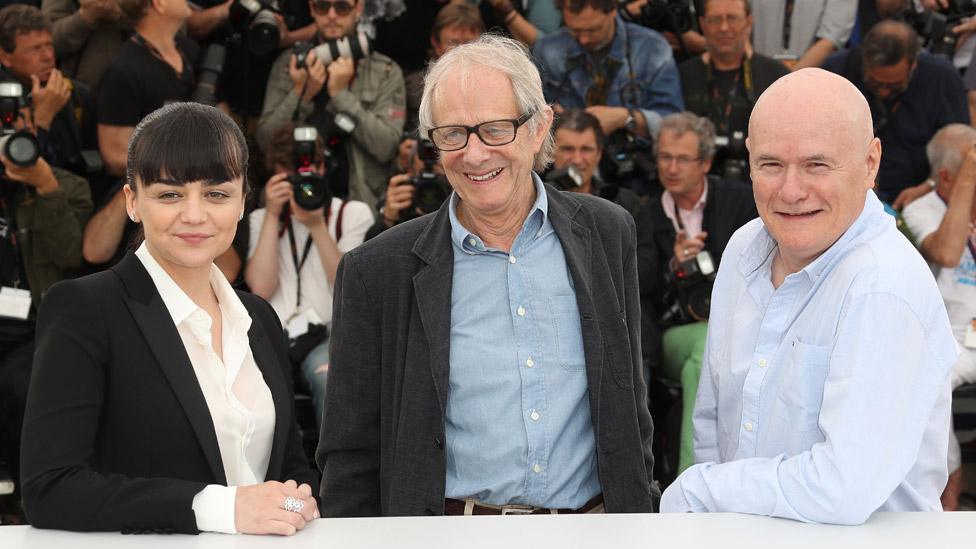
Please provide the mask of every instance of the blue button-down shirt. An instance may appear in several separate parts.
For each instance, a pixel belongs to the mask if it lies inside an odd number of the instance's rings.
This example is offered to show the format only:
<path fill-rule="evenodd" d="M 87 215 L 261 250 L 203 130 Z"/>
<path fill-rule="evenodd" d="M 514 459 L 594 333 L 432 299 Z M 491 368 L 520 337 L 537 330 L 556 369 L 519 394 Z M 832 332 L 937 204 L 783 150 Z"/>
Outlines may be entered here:
<path fill-rule="evenodd" d="M 715 284 L 707 345 L 694 416 L 696 465 L 685 471 L 662 497 L 661 511 L 740 512 L 827 523 L 858 524 L 877 511 L 941 511 L 940 496 L 947 479 L 947 447 L 950 407 L 948 376 L 956 357 L 956 348 L 938 289 L 924 261 L 897 229 L 873 193 L 869 193 L 863 211 L 846 233 L 820 257 L 773 289 L 770 269 L 777 245 L 758 218 L 740 229 L 729 243 Z"/>
<path fill-rule="evenodd" d="M 480 238 L 462 226 L 456 215 L 457 194 L 449 202 L 454 258 L 450 346 L 450 383 L 446 414 L 447 470 L 446 497 L 458 499 L 472 498 L 495 505 L 514 503 L 551 508 L 578 508 L 601 491 L 596 468 L 595 442 L 589 404 L 581 328 L 574 288 L 559 239 L 548 217 L 546 190 L 537 176 L 533 176 L 538 196 L 509 253 L 486 247 Z"/>
<path fill-rule="evenodd" d="M 603 62 L 604 66 L 615 65 L 606 99 L 606 105 L 641 110 L 651 134 L 656 132 L 664 115 L 680 111 L 684 108 L 679 75 L 670 46 L 659 33 L 641 26 L 624 22 L 618 14 L 616 18 L 616 32 L 608 54 Z M 541 73 L 546 100 L 560 104 L 565 109 L 586 108 L 587 91 L 593 83 L 593 61 L 590 53 L 583 49 L 565 27 L 552 34 L 541 38 L 534 45 L 533 55 Z"/>

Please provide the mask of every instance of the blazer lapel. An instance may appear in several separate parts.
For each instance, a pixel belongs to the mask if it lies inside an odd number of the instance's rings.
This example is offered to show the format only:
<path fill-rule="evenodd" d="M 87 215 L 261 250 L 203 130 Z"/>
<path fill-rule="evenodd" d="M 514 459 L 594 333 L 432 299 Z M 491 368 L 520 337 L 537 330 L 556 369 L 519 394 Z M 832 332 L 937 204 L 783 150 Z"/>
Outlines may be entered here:
<path fill-rule="evenodd" d="M 275 428 L 272 448 L 267 475 L 267 479 L 276 478 L 280 476 L 289 430 L 292 420 L 292 402 L 288 385 L 278 358 L 274 352 L 272 343 L 257 314 L 248 308 L 252 321 L 248 333 L 249 342 L 253 357 L 272 395 L 275 411 Z"/>
<path fill-rule="evenodd" d="M 573 280 L 581 322 L 581 328 L 587 373 L 590 386 L 591 400 L 595 399 L 601 378 L 603 353 L 602 337 L 593 299 L 592 253 L 592 238 L 591 231 L 576 221 L 576 216 L 580 209 L 580 204 L 546 184 L 549 203 L 549 218 L 562 246 L 566 262 Z"/>
<path fill-rule="evenodd" d="M 453 251 L 451 241 L 451 228 L 447 204 L 439 209 L 434 218 L 415 243 L 413 252 L 426 263 L 413 277 L 414 291 L 421 321 L 427 339 L 432 377 L 442 413 L 446 411 L 447 393 L 449 380 L 450 332 L 451 303 L 453 272 Z"/>
<path fill-rule="evenodd" d="M 118 265 L 111 267 L 124 283 L 128 294 L 125 298 L 125 302 L 157 362 L 169 381 L 172 388 L 183 408 L 200 444 L 217 484 L 227 484 L 212 418 L 209 409 L 178 331 L 150 276 L 138 258 L 130 252 Z"/>

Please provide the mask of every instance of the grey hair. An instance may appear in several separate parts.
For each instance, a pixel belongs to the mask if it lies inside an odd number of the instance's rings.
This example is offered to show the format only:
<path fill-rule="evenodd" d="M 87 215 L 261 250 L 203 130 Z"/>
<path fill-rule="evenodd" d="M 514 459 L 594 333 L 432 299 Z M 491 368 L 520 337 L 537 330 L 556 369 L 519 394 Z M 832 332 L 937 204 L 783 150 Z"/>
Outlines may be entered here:
<path fill-rule="evenodd" d="M 419 134 L 424 137 L 433 126 L 433 105 L 438 93 L 438 86 L 446 76 L 456 70 L 461 71 L 462 82 L 470 75 L 476 75 L 475 68 L 496 70 L 506 75 L 511 83 L 517 104 L 521 113 L 533 113 L 526 125 L 531 132 L 535 133 L 546 120 L 545 113 L 549 107 L 543 94 L 540 74 L 527 49 L 519 41 L 492 34 L 483 34 L 478 40 L 455 47 L 429 66 L 425 79 L 425 84 L 419 111 Z M 535 155 L 533 168 L 538 171 L 544 170 L 552 161 L 554 154 L 554 138 L 550 128 L 540 149 Z"/>
<path fill-rule="evenodd" d="M 715 151 L 715 128 L 712 122 L 706 117 L 700 117 L 690 112 L 685 111 L 669 114 L 663 118 L 659 129 L 654 135 L 654 150 L 657 151 L 661 132 L 670 131 L 675 133 L 676 137 L 680 137 L 687 132 L 692 132 L 698 137 L 699 145 L 699 157 L 704 160 L 711 160 Z"/>
<path fill-rule="evenodd" d="M 926 146 L 926 155 L 931 168 L 930 177 L 933 181 L 938 181 L 938 173 L 940 169 L 945 169 L 954 176 L 960 168 L 963 157 L 962 151 L 965 147 L 972 146 L 976 141 L 976 128 L 965 124 L 954 123 L 944 126 L 933 136 Z"/>

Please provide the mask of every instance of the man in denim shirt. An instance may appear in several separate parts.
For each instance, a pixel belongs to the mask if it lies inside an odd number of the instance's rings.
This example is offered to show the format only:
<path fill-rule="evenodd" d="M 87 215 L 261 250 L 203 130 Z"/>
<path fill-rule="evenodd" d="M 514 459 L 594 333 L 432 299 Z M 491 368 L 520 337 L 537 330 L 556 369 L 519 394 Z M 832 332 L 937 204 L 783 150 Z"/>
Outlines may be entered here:
<path fill-rule="evenodd" d="M 578 108 L 585 108 L 599 119 L 606 135 L 623 128 L 640 135 L 652 135 L 659 126 L 662 116 L 683 110 L 680 81 L 670 46 L 662 36 L 655 31 L 623 21 L 618 14 L 615 0 L 557 0 L 556 4 L 562 11 L 565 27 L 537 41 L 532 52 L 542 74 L 545 98 L 557 104 L 556 110 Z"/>

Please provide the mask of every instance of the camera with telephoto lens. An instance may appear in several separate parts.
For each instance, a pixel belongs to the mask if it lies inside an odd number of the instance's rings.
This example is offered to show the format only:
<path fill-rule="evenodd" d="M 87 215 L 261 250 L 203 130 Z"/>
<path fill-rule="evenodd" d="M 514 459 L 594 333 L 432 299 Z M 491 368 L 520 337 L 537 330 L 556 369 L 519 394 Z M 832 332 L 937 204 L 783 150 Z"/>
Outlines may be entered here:
<path fill-rule="evenodd" d="M 641 8 L 639 14 L 633 19 L 641 25 L 660 32 L 669 32 L 679 35 L 689 31 L 693 28 L 694 18 L 687 0 L 648 0 Z"/>
<path fill-rule="evenodd" d="M 927 10 L 916 13 L 913 8 L 906 9 L 903 15 L 905 22 L 911 26 L 922 39 L 924 48 L 933 55 L 938 55 L 951 60 L 955 54 L 958 37 L 952 32 L 952 28 L 961 23 L 963 19 L 976 15 L 976 0 L 949 0 L 948 7 L 935 10 Z"/>
<path fill-rule="evenodd" d="M 267 55 L 277 50 L 280 40 L 279 24 L 276 15 L 283 13 L 277 0 L 234 0 L 230 5 L 228 17 L 232 40 L 245 43 L 249 49 L 254 55 L 261 56 Z"/>
<path fill-rule="evenodd" d="M 422 215 L 434 212 L 438 210 L 450 194 L 451 188 L 445 176 L 435 172 L 434 167 L 438 159 L 438 151 L 432 142 L 426 139 L 418 139 L 417 144 L 417 156 L 423 163 L 423 167 L 419 173 L 403 184 L 413 185 L 415 189 L 412 207 L 404 209 L 401 213 L 401 220 L 405 220 Z"/>
<path fill-rule="evenodd" d="M 666 274 L 667 289 L 663 301 L 671 305 L 661 318 L 661 323 L 665 326 L 678 325 L 700 320 L 707 320 L 710 312 L 710 303 L 712 288 L 717 268 L 709 251 L 702 250 L 694 258 L 681 262 L 674 261 Z"/>
<path fill-rule="evenodd" d="M 218 82 L 223 72 L 227 53 L 227 47 L 218 43 L 212 43 L 206 49 L 198 69 L 197 85 L 191 96 L 191 101 L 210 106 L 217 106 L 217 92 Z"/>
<path fill-rule="evenodd" d="M 569 165 L 562 168 L 549 171 L 544 178 L 546 182 L 551 184 L 558 189 L 565 191 L 571 191 L 580 187 L 583 185 L 583 179 L 578 169 L 574 165 Z"/>
<path fill-rule="evenodd" d="M 288 181 L 293 185 L 293 195 L 296 206 L 304 210 L 316 210 L 321 208 L 331 201 L 332 196 L 327 179 L 317 173 L 315 163 L 318 132 L 316 128 L 311 126 L 299 126 L 294 129 L 293 136 L 293 158 L 295 169 L 295 173 L 288 176 Z"/>
<path fill-rule="evenodd" d="M 364 33 L 360 32 L 335 40 L 328 40 L 316 46 L 307 42 L 299 42 L 294 45 L 293 52 L 296 57 L 296 68 L 307 68 L 307 62 L 308 53 L 314 51 L 316 57 L 323 65 L 327 65 L 340 57 L 344 57 L 357 60 L 370 56 L 371 46 L 368 36 Z"/>
<path fill-rule="evenodd" d="M 2 81 L 0 85 L 0 153 L 15 165 L 22 167 L 28 167 L 34 165 L 40 156 L 40 146 L 36 137 L 29 131 L 15 129 L 15 124 L 20 115 L 20 109 L 26 104 L 23 95 L 23 87 L 19 82 L 11 81 Z M 0 171 L 4 167 L 0 165 Z"/>

